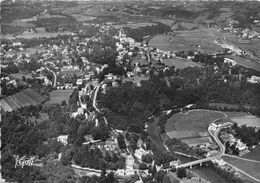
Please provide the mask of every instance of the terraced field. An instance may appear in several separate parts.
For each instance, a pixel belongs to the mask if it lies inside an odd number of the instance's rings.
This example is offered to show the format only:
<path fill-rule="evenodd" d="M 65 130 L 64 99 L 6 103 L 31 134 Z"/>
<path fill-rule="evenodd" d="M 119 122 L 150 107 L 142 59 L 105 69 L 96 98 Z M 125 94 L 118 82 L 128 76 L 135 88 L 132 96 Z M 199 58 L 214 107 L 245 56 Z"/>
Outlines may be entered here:
<path fill-rule="evenodd" d="M 45 101 L 46 99 L 42 96 L 30 88 L 27 88 L 11 96 L 9 96 L 1 100 L 1 111 L 5 112 L 12 111 L 19 109 L 26 106 L 31 106 L 29 105 L 35 106 L 39 105 Z"/>

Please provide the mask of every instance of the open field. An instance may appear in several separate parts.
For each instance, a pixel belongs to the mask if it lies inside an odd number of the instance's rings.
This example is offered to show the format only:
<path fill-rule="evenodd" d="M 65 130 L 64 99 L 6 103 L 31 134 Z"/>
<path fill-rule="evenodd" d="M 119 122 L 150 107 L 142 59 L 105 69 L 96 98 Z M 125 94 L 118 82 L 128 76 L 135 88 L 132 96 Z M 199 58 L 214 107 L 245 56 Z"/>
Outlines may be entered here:
<path fill-rule="evenodd" d="M 255 70 L 260 71 L 260 62 L 258 61 L 259 62 L 255 62 L 249 59 L 240 57 L 238 56 L 232 56 L 231 59 L 235 60 L 238 64 L 243 66 L 247 68 L 250 68 Z"/>
<path fill-rule="evenodd" d="M 212 142 L 210 138 L 211 137 L 203 137 L 199 138 L 195 138 L 187 139 L 182 139 L 181 141 L 190 146 L 192 145 L 199 144 L 211 143 Z"/>
<path fill-rule="evenodd" d="M 166 131 L 168 132 L 176 130 L 179 131 L 193 131 L 200 132 L 207 131 L 208 125 L 213 121 L 216 119 L 224 117 L 224 116 L 221 112 L 215 111 L 208 111 L 203 110 L 199 111 L 191 111 L 187 114 L 181 114 L 179 113 L 175 114 L 170 118 L 168 120 L 166 124 Z"/>
<path fill-rule="evenodd" d="M 260 161 L 260 145 L 259 145 L 249 153 L 246 154 L 242 157 L 244 158 L 253 159 L 251 160 L 256 160 Z"/>
<path fill-rule="evenodd" d="M 12 77 L 22 80 L 23 76 L 27 78 L 32 78 L 32 75 L 29 73 L 24 73 L 26 74 L 22 73 L 14 73 L 9 75 L 13 76 Z"/>
<path fill-rule="evenodd" d="M 61 104 L 61 103 L 64 99 L 68 105 L 69 98 L 73 91 L 74 90 L 54 90 L 50 92 L 50 100 L 45 103 L 46 105 L 51 104 Z"/>
<path fill-rule="evenodd" d="M 215 41 L 216 37 L 211 31 L 211 29 L 197 29 L 195 30 L 177 31 L 173 32 L 176 34 L 171 36 L 167 35 L 158 35 L 151 39 L 149 43 L 149 46 L 158 48 L 164 50 L 168 51 L 169 50 L 180 51 L 199 50 L 199 48 L 201 52 L 205 52 L 214 53 L 223 49 L 219 46 L 214 44 L 214 39 Z"/>
<path fill-rule="evenodd" d="M 198 25 L 193 23 L 186 22 L 182 22 L 184 23 L 181 23 L 181 26 L 186 28 L 187 29 L 193 29 L 198 27 Z"/>
<path fill-rule="evenodd" d="M 46 32 L 43 32 L 39 33 L 35 33 L 21 34 L 15 37 L 19 38 L 28 39 L 36 38 L 40 38 L 47 37 L 45 38 L 57 37 L 59 35 L 67 35 L 71 34 L 71 32 L 67 32 L 53 33 L 49 32 L 51 33 Z"/>
<path fill-rule="evenodd" d="M 251 113 L 241 112 L 223 112 L 229 117 L 219 120 L 218 123 L 229 122 L 237 123 L 239 125 L 246 125 L 255 127 L 260 128 L 260 118 L 257 117 L 250 114 Z"/>
<path fill-rule="evenodd" d="M 179 22 L 175 24 L 171 27 L 171 30 L 177 31 L 178 30 L 191 30 L 199 27 L 199 25 L 197 24 L 192 23 L 188 22 Z"/>
<path fill-rule="evenodd" d="M 48 14 L 45 14 L 41 15 L 37 18 L 41 19 L 54 18 L 67 18 L 65 16 L 61 15 L 52 15 Z"/>
<path fill-rule="evenodd" d="M 76 19 L 76 20 L 80 22 L 89 21 L 96 19 L 96 17 L 90 16 L 79 14 L 72 14 L 70 15 Z"/>
<path fill-rule="evenodd" d="M 124 79 L 123 82 L 126 82 L 139 83 L 142 81 L 145 81 L 149 79 L 148 77 L 144 76 L 135 76 L 133 77 L 129 77 Z"/>
<path fill-rule="evenodd" d="M 145 27 L 154 25 L 158 25 L 155 23 L 148 23 L 150 22 L 145 23 L 145 22 L 143 23 L 129 22 L 126 24 L 116 24 L 112 26 L 116 28 L 116 29 L 120 29 L 124 27 L 128 27 L 132 29 L 137 29 L 141 27 Z"/>
<path fill-rule="evenodd" d="M 256 116 L 249 115 L 245 116 L 237 117 L 233 117 L 230 119 L 239 125 L 244 125 L 253 126 L 259 128 L 260 128 L 260 118 L 254 117 Z"/>
<path fill-rule="evenodd" d="M 149 46 L 152 47 L 154 47 L 159 49 L 167 51 L 171 51 L 172 49 L 171 50 L 172 44 L 171 46 L 170 40 L 171 36 L 165 35 L 156 35 L 158 36 L 154 36 L 149 42 Z"/>
<path fill-rule="evenodd" d="M 156 21 L 154 22 L 159 22 L 166 25 L 171 26 L 175 23 L 175 20 L 169 19 L 163 19 L 157 18 L 152 20 Z"/>
<path fill-rule="evenodd" d="M 222 157 L 224 160 L 225 161 L 247 173 L 252 176 L 258 179 L 260 179 L 260 175 L 259 173 L 260 167 L 260 163 L 247 161 L 245 160 L 235 158 L 231 157 Z"/>
<path fill-rule="evenodd" d="M 167 132 L 167 135 L 171 138 L 175 138 L 179 139 L 188 138 L 200 137 L 199 133 L 195 131 L 169 131 L 171 132 Z"/>
<path fill-rule="evenodd" d="M 171 58 L 173 59 L 165 59 L 164 58 L 163 63 L 165 63 L 165 65 L 169 66 L 173 66 L 178 69 L 183 69 L 187 67 L 201 67 L 201 65 L 200 64 L 189 60 L 176 58 Z"/>
<path fill-rule="evenodd" d="M 15 20 L 8 25 L 13 26 L 17 26 L 30 28 L 35 27 L 35 25 L 31 23 L 28 23 L 35 20 L 33 19 L 18 19 L 16 20 Z"/>

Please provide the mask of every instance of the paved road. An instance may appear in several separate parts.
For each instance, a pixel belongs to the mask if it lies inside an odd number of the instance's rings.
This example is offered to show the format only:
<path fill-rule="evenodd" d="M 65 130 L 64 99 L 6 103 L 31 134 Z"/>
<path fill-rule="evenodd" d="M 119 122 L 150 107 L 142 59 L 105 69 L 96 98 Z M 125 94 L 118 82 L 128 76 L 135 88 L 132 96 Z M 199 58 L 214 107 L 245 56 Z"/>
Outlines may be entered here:
<path fill-rule="evenodd" d="M 188 167 L 199 164 L 205 162 L 209 161 L 217 157 L 219 157 L 225 154 L 225 147 L 221 142 L 218 137 L 219 131 L 223 128 L 225 127 L 221 127 L 217 129 L 216 128 L 216 132 L 215 130 L 213 134 L 208 128 L 208 131 L 209 133 L 216 142 L 218 145 L 220 149 L 218 153 L 215 155 L 211 157 L 205 158 L 190 162 L 177 166 L 180 168 L 181 167 Z M 185 113 L 181 113 L 181 114 L 186 115 L 190 113 L 192 111 L 208 111 L 210 110 L 198 109 L 193 109 L 195 110 L 191 110 Z M 227 116 L 227 115 L 223 113 L 224 117 L 219 118 L 213 121 L 212 123 L 220 119 L 228 117 Z M 220 111 L 215 111 L 218 112 Z"/>
<path fill-rule="evenodd" d="M 56 87 L 57 76 L 56 75 L 53 71 L 46 67 L 46 69 L 54 75 L 54 81 L 53 86 Z"/>
<path fill-rule="evenodd" d="M 100 114 L 100 110 L 96 107 L 96 101 L 98 92 L 103 82 L 102 82 L 93 90 L 95 90 L 93 100 L 93 106 L 97 112 L 98 111 Z"/>
<path fill-rule="evenodd" d="M 39 71 L 41 71 L 45 69 L 52 73 L 54 76 L 53 86 L 56 87 L 57 79 L 57 77 L 55 73 L 47 67 L 41 67 L 41 68 L 35 71 L 35 73 Z"/>
<path fill-rule="evenodd" d="M 94 109 L 100 113 L 102 112 L 97 108 L 96 104 L 97 96 L 97 95 L 102 84 L 103 84 L 103 80 L 97 87 L 96 86 L 94 90 L 96 91 L 94 91 L 93 104 Z M 108 123 L 107 119 L 103 116 L 103 118 L 106 124 L 108 125 Z"/>
<path fill-rule="evenodd" d="M 184 168 L 192 166 L 206 162 L 207 162 L 215 158 L 216 157 L 207 157 L 209 158 L 205 158 L 201 159 L 186 163 L 182 164 L 177 166 L 176 168 Z"/>
<path fill-rule="evenodd" d="M 225 154 L 225 147 L 221 142 L 219 138 L 218 138 L 220 130 L 225 127 L 221 127 L 217 129 L 216 130 L 213 135 L 214 136 L 212 136 L 218 145 L 220 149 L 218 154 L 214 156 L 221 156 Z M 210 134 L 212 135 L 211 132 Z"/>

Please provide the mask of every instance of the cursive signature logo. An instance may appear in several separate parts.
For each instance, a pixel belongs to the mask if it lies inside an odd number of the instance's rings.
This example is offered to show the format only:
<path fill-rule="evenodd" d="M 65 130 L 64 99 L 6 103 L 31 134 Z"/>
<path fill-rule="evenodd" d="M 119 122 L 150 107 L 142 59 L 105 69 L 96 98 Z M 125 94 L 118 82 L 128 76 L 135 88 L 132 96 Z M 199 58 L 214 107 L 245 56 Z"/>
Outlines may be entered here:
<path fill-rule="evenodd" d="M 25 156 L 19 157 L 19 155 L 14 155 L 15 161 L 15 168 L 21 166 L 23 168 L 25 166 L 33 166 L 33 163 L 39 160 L 38 157 L 39 156 L 33 156 L 29 158 L 28 158 Z"/>

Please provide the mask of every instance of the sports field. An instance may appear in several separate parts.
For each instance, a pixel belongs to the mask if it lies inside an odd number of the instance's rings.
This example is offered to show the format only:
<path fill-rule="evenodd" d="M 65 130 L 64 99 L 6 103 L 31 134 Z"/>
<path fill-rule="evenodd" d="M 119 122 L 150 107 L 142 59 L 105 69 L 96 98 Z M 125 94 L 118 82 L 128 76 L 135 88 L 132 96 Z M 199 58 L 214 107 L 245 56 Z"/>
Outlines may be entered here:
<path fill-rule="evenodd" d="M 69 98 L 73 91 L 74 90 L 54 90 L 52 91 L 51 91 L 49 95 L 50 95 L 50 100 L 45 103 L 46 105 L 51 104 L 61 104 L 61 103 L 64 99 L 68 105 Z"/>
<path fill-rule="evenodd" d="M 189 111 L 188 113 L 182 114 L 179 113 L 175 114 L 170 118 L 168 120 L 166 124 L 166 131 L 168 132 L 176 130 L 177 131 L 191 131 L 200 132 L 207 131 L 208 125 L 216 119 L 224 117 L 224 114 L 220 112 L 216 111 L 202 110 L 195 110 L 193 111 Z"/>
<path fill-rule="evenodd" d="M 260 166 L 260 162 L 252 162 L 236 158 L 230 157 L 222 157 L 224 160 L 225 161 L 230 164 L 236 167 L 245 172 L 253 177 L 257 179 L 260 179 L 260 173 L 259 175 Z"/>

